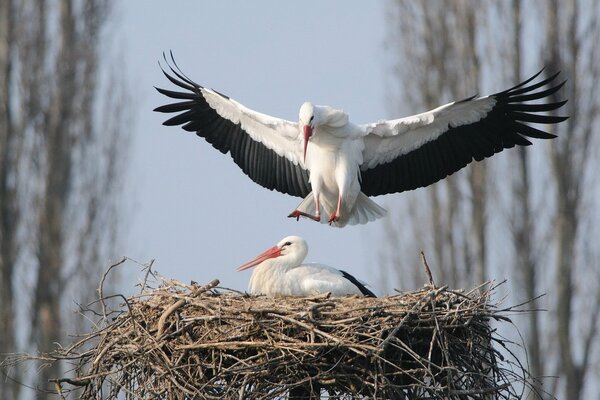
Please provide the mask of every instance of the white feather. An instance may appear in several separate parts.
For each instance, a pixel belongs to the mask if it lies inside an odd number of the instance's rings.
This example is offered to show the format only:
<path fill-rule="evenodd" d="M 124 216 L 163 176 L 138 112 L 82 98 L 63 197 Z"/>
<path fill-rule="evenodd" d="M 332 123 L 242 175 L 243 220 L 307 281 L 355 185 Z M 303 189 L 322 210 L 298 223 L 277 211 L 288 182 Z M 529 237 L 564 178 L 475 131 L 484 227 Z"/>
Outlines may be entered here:
<path fill-rule="evenodd" d="M 308 252 L 308 245 L 302 238 L 295 236 L 290 236 L 281 240 L 273 249 L 281 248 L 281 255 L 264 260 L 256 266 L 250 279 L 248 290 L 252 294 L 272 296 L 309 296 L 330 293 L 334 296 L 353 295 L 362 295 L 361 290 L 348 279 L 344 277 L 341 271 L 326 265 L 313 263 L 302 264 Z M 258 260 L 262 260 L 259 255 Z"/>
<path fill-rule="evenodd" d="M 263 114 L 250 109 L 232 99 L 228 99 L 209 89 L 203 88 L 201 90 L 203 95 L 210 107 L 214 109 L 220 116 L 236 124 L 240 123 L 242 127 L 252 139 L 263 144 L 268 148 L 274 151 L 279 155 L 285 157 L 296 165 L 302 162 L 302 155 L 300 141 L 301 140 L 299 126 L 297 123 Z"/>
<path fill-rule="evenodd" d="M 482 97 L 468 102 L 450 103 L 427 112 L 399 119 L 378 122 L 362 126 L 365 137 L 362 170 L 369 169 L 381 164 L 389 162 L 400 156 L 420 147 L 426 143 L 436 139 L 450 127 L 455 127 L 473 123 L 483 119 L 496 103 L 494 97 Z"/>

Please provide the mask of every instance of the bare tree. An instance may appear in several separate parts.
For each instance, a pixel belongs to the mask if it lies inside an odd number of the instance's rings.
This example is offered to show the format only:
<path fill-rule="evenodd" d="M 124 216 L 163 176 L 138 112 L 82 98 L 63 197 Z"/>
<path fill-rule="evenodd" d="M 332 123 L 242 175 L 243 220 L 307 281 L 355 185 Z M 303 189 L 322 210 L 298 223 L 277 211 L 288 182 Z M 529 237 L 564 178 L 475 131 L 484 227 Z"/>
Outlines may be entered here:
<path fill-rule="evenodd" d="M 15 267 L 19 246 L 15 233 L 19 224 L 19 219 L 21 212 L 15 175 L 20 159 L 18 151 L 20 137 L 14 129 L 12 114 L 12 100 L 10 84 L 13 73 L 13 64 L 11 59 L 13 52 L 13 27 L 14 5 L 12 0 L 0 2 L 0 354 L 8 353 L 14 351 L 16 343 L 15 339 L 14 298 L 13 286 Z M 0 391 L 0 399 L 12 399 L 17 397 L 18 387 L 13 381 L 7 380 Z"/>
<path fill-rule="evenodd" d="M 533 244 L 537 235 L 531 209 L 531 177 L 529 153 L 525 147 L 518 147 L 514 156 L 517 167 L 517 173 L 513 182 L 512 227 L 512 237 L 515 253 L 515 273 L 519 275 L 521 284 L 518 290 L 524 292 L 524 298 L 532 301 L 532 308 L 538 307 L 535 298 L 539 295 L 536 274 L 539 263 Z M 527 314 L 527 329 L 526 344 L 531 374 L 536 379 L 533 383 L 535 392 L 542 393 L 541 380 L 545 373 L 541 356 L 541 340 L 539 315 L 536 311 Z M 512 23 L 512 51 L 508 53 L 513 62 L 507 62 L 512 68 L 513 81 L 518 82 L 522 81 L 521 69 L 522 61 L 521 49 L 522 31 L 521 10 L 524 4 L 517 0 L 512 0 L 510 7 L 510 19 Z"/>
<path fill-rule="evenodd" d="M 592 172 L 597 164 L 593 157 L 589 157 L 593 136 L 600 126 L 598 116 L 600 100 L 595 92 L 600 83 L 600 52 L 596 41 L 600 34 L 600 7 L 598 3 L 574 0 L 566 2 L 553 0 L 545 3 L 547 16 L 546 23 L 547 48 L 542 54 L 551 70 L 564 70 L 570 78 L 566 91 L 569 102 L 567 106 L 570 119 L 559 128 L 559 137 L 551 143 L 550 157 L 555 188 L 556 214 L 555 218 L 556 268 L 556 330 L 559 353 L 558 371 L 564 378 L 563 396 L 572 400 L 583 398 L 586 379 L 592 362 L 593 347 L 598 338 L 597 316 L 600 312 L 600 303 L 597 295 L 590 298 L 596 300 L 589 319 L 575 318 L 573 305 L 577 297 L 585 294 L 577 291 L 576 272 L 589 273 L 584 269 L 585 261 L 577 252 L 584 213 L 597 214 L 598 210 L 583 210 L 582 205 L 589 189 L 584 183 L 586 174 Z M 575 331 L 582 332 L 574 337 Z M 600 288 L 596 285 L 596 294 Z M 579 352 L 584 355 L 577 358 Z"/>
<path fill-rule="evenodd" d="M 396 69 L 402 94 L 400 99 L 410 99 L 410 104 L 401 103 L 394 114 L 406 114 L 434 108 L 459 96 L 466 97 L 475 93 L 479 85 L 480 70 L 477 50 L 477 17 L 480 12 L 472 1 L 462 0 L 447 4 L 435 1 L 412 2 L 406 1 L 396 1 L 390 7 L 390 21 L 401 21 L 400 25 L 393 22 L 390 41 L 402 56 Z M 408 202 L 417 203 L 426 207 L 411 207 L 413 212 L 402 215 L 404 227 L 408 223 L 417 231 L 416 227 L 427 223 L 431 227 L 420 236 L 410 235 L 413 240 L 411 247 L 425 249 L 439 282 L 455 285 L 469 283 L 486 276 L 486 203 L 487 193 L 485 185 L 486 167 L 482 164 L 470 166 L 468 171 L 455 174 L 425 189 L 404 195 Z M 398 235 L 388 235 L 397 244 Z M 468 199 L 469 207 L 462 206 Z"/>
<path fill-rule="evenodd" d="M 485 7 L 481 7 L 469 0 L 462 0 L 452 3 L 453 24 L 450 32 L 455 49 L 453 62 L 455 71 L 451 80 L 450 90 L 454 95 L 465 96 L 475 93 L 480 84 L 480 69 L 479 56 L 477 51 L 478 27 L 476 21 L 484 17 Z M 471 261 L 467 262 L 466 266 L 473 266 L 474 271 L 467 271 L 467 276 L 473 276 L 474 282 L 484 282 L 487 278 L 487 217 L 486 213 L 487 205 L 487 163 L 474 163 L 465 171 L 467 178 L 470 195 L 468 197 L 470 204 L 470 232 L 467 253 L 471 255 Z"/>
<path fill-rule="evenodd" d="M 597 384 L 588 378 L 592 367 L 599 361 L 598 339 L 600 308 L 600 275 L 594 268 L 599 257 L 598 250 L 587 238 L 597 235 L 598 193 L 592 176 L 599 160 L 593 153 L 598 139 L 592 134 L 599 129 L 600 99 L 595 92 L 600 83 L 600 52 L 596 42 L 600 34 L 600 4 L 591 0 L 550 1 L 546 2 L 522 1 L 475 5 L 463 0 L 443 3 L 443 10 L 436 10 L 437 2 L 423 2 L 419 13 L 411 12 L 417 7 L 413 2 L 395 1 L 390 8 L 397 13 L 390 21 L 394 29 L 401 25 L 403 34 L 391 36 L 401 50 L 404 80 L 400 80 L 399 88 L 419 109 L 423 109 L 422 98 L 427 96 L 424 86 L 417 88 L 414 84 L 424 79 L 435 83 L 442 63 L 448 84 L 437 88 L 437 104 L 444 102 L 448 90 L 456 96 L 468 94 L 460 84 L 465 83 L 468 88 L 485 82 L 477 71 L 489 71 L 498 85 L 498 77 L 520 82 L 525 64 L 545 65 L 547 74 L 561 70 L 569 80 L 565 88 L 548 101 L 556 102 L 569 98 L 569 104 L 559 112 L 570 116 L 569 122 L 559 124 L 554 132 L 559 137 L 549 143 L 549 157 L 536 164 L 531 157 L 531 149 L 520 148 L 511 152 L 510 173 L 469 166 L 466 179 L 457 177 L 434 190 L 440 195 L 431 195 L 429 206 L 432 221 L 431 230 L 423 229 L 423 211 L 415 210 L 402 216 L 406 219 L 418 218 L 418 222 L 401 225 L 405 228 L 420 225 L 419 235 L 398 231 L 396 237 L 415 238 L 423 243 L 432 242 L 440 266 L 456 276 L 475 275 L 478 281 L 495 273 L 489 269 L 493 246 L 507 247 L 503 240 L 486 234 L 489 225 L 487 209 L 493 204 L 495 208 L 509 210 L 509 218 L 503 219 L 501 213 L 496 213 L 498 227 L 511 233 L 513 254 L 505 254 L 505 259 L 513 259 L 515 296 L 521 300 L 532 299 L 546 291 L 552 303 L 547 314 L 531 313 L 523 320 L 529 365 L 534 376 L 541 379 L 534 388 L 539 393 L 546 392 L 559 398 L 580 399 Z M 486 182 L 499 182 L 508 176 L 511 180 L 511 197 L 491 200 Z M 462 255 L 464 261 L 452 266 L 448 265 L 449 254 Z M 429 58 L 420 56 L 442 44 L 446 49 Z M 437 227 L 440 222 L 455 236 L 440 236 Z M 546 251 L 551 242 L 555 252 Z M 532 40 L 532 35 L 539 35 L 539 40 Z M 428 13 L 432 15 L 429 19 L 421 18 Z M 558 379 L 543 377 L 554 374 Z M 452 184 L 458 191 L 449 190 Z"/>
<path fill-rule="evenodd" d="M 115 255 L 112 248 L 118 237 L 115 221 L 119 210 L 117 201 L 124 153 L 128 147 L 128 131 L 123 130 L 127 103 L 122 81 L 111 71 L 104 72 L 100 54 L 106 53 L 102 47 L 103 33 L 107 24 L 111 3 L 101 0 L 62 0 L 58 2 L 14 2 L 10 0 L 0 4 L 0 107 L 0 282 L 2 286 L 0 308 L 9 318 L 0 317 L 0 353 L 17 351 L 14 337 L 28 330 L 14 324 L 16 312 L 27 312 L 30 317 L 30 335 L 37 351 L 48 351 L 65 340 L 65 327 L 73 318 L 73 313 L 64 313 L 65 307 L 73 308 L 71 292 L 83 303 L 94 294 L 95 282 L 107 260 Z M 60 364 L 43 366 L 33 380 L 39 390 L 37 398 L 47 398 L 53 387 L 47 380 L 60 374 Z M 17 286 L 13 277 L 16 267 L 29 271 L 35 279 L 24 286 Z M 31 311 L 13 306 L 16 293 L 23 297 L 32 296 Z M 1 385 L 0 398 L 17 398 L 17 393 L 12 385 Z"/>

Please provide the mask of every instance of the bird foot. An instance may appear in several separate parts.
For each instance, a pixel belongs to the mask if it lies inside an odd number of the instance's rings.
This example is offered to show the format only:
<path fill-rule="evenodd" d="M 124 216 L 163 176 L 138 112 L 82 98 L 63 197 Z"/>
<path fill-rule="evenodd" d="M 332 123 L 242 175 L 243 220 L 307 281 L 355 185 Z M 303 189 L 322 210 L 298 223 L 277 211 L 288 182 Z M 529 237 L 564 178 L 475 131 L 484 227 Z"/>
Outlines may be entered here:
<path fill-rule="evenodd" d="M 335 213 L 331 213 L 328 220 L 329 225 L 330 225 L 334 222 L 337 222 L 339 220 L 339 216 Z"/>
<path fill-rule="evenodd" d="M 320 222 L 320 216 L 316 215 L 312 215 L 307 213 L 302 212 L 298 210 L 294 210 L 293 212 L 288 215 L 288 218 L 294 218 L 298 221 L 301 216 L 309 218 L 317 222 Z"/>

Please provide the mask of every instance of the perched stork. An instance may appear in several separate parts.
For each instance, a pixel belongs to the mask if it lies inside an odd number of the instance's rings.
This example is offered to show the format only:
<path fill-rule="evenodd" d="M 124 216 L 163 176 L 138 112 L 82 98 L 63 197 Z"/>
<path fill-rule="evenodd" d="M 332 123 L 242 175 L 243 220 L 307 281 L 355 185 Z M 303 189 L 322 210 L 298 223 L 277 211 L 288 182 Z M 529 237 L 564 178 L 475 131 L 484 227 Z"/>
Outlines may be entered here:
<path fill-rule="evenodd" d="M 568 118 L 541 114 L 560 108 L 566 101 L 532 104 L 526 102 L 546 99 L 561 88 L 564 82 L 552 86 L 557 74 L 532 84 L 540 73 L 510 89 L 486 97 L 474 97 L 447 104 L 427 112 L 403 118 L 360 125 L 351 123 L 347 114 L 340 110 L 307 102 L 301 105 L 298 123 L 256 112 L 217 91 L 200 86 L 181 72 L 171 55 L 172 65 L 167 61 L 170 71 L 163 71 L 167 78 L 185 91 L 175 91 L 157 88 L 159 92 L 178 101 L 156 108 L 158 112 L 179 114 L 165 121 L 164 125 L 183 125 L 183 130 L 195 132 L 223 153 L 229 152 L 235 163 L 255 182 L 265 188 L 305 198 L 289 216 L 297 219 L 301 216 L 342 227 L 348 224 L 362 224 L 383 217 L 387 212 L 368 197 L 405 191 L 427 186 L 463 168 L 474 159 L 479 161 L 514 145 L 530 145 L 528 138 L 549 139 L 555 136 L 526 123 L 555 124 Z"/>
<path fill-rule="evenodd" d="M 369 297 L 376 297 L 364 284 L 346 272 L 326 265 L 310 263 L 302 264 L 308 252 L 308 246 L 305 240 L 297 236 L 288 236 L 280 241 L 277 245 L 267 250 L 252 260 L 238 267 L 237 271 L 243 271 L 256 266 L 249 283 L 249 292 L 253 294 L 263 294 L 269 296 L 310 296 L 319 294 L 330 293 L 334 296 L 350 295 L 354 294 Z"/>

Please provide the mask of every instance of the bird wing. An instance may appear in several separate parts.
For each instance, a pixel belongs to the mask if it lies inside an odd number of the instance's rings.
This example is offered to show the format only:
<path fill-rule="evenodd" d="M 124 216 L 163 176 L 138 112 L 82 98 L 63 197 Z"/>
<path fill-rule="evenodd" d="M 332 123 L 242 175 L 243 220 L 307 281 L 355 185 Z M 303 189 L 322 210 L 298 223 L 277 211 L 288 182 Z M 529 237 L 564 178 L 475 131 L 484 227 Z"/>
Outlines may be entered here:
<path fill-rule="evenodd" d="M 568 118 L 539 114 L 560 108 L 567 101 L 539 104 L 529 104 L 525 102 L 548 98 L 564 85 L 564 81 L 544 90 L 537 90 L 554 81 L 558 73 L 544 80 L 528 86 L 542 71 L 511 89 L 484 97 L 473 97 L 457 102 L 453 102 L 424 113 L 404 118 L 363 125 L 365 147 L 363 151 L 363 163 L 361 167 L 361 189 L 366 195 L 371 196 L 405 191 L 427 186 L 461 169 L 474 159 L 479 161 L 503 150 L 518 145 L 524 146 L 532 143 L 526 138 L 550 139 L 556 136 L 531 126 L 526 123 L 551 124 L 560 122 Z"/>
<path fill-rule="evenodd" d="M 349 274 L 345 272 L 329 266 L 321 264 L 308 263 L 296 267 L 288 271 L 288 278 L 294 282 L 299 286 L 301 294 L 304 295 L 321 294 L 330 292 L 333 296 L 339 296 L 355 294 L 361 294 L 368 297 L 376 297 L 373 293 L 366 288 L 364 284 Z"/>
<path fill-rule="evenodd" d="M 366 287 L 367 285 L 363 282 L 359 280 L 345 271 L 341 270 L 339 270 L 342 274 L 342 276 L 356 286 L 365 297 L 377 297 L 373 292 Z"/>
<path fill-rule="evenodd" d="M 184 130 L 194 132 L 224 154 L 229 152 L 235 163 L 255 182 L 264 187 L 299 197 L 305 197 L 310 191 L 309 176 L 302 159 L 302 150 L 298 124 L 254 111 L 232 99 L 216 91 L 202 87 L 183 74 L 171 56 L 173 67 L 165 58 L 171 74 L 161 67 L 166 77 L 174 84 L 185 90 L 184 92 L 155 88 L 162 94 L 177 100 L 177 102 L 158 107 L 154 111 L 165 113 L 179 113 L 162 124 L 168 126 L 181 125 Z"/>

